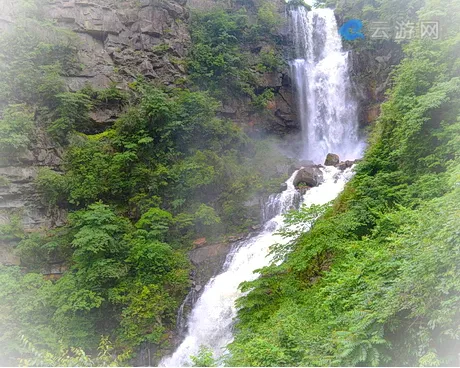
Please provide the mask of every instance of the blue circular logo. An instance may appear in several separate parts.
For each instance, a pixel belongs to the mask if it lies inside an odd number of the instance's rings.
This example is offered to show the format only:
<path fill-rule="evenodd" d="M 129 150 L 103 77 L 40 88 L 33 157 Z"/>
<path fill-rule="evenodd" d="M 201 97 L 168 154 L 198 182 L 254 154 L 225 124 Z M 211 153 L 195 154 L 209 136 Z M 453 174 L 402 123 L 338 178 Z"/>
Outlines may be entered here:
<path fill-rule="evenodd" d="M 351 41 L 358 39 L 363 39 L 365 38 L 364 34 L 359 31 L 361 31 L 363 27 L 363 23 L 358 19 L 351 19 L 342 25 L 339 30 L 340 35 L 346 40 Z"/>

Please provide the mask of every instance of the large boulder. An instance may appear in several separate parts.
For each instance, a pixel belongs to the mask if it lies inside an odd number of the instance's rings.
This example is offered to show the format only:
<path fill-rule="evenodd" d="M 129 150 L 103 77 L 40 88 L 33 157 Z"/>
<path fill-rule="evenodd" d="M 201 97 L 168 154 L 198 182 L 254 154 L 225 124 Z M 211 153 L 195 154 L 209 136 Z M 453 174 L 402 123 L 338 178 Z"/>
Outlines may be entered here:
<path fill-rule="evenodd" d="M 337 154 L 329 153 L 328 154 L 325 161 L 324 165 L 327 166 L 335 166 L 339 164 L 340 163 L 340 159 L 338 155 Z"/>
<path fill-rule="evenodd" d="M 294 179 L 293 185 L 297 187 L 302 184 L 311 187 L 317 186 L 323 182 L 323 176 L 322 172 L 318 167 L 314 166 L 310 166 L 306 167 L 302 167 L 297 173 Z"/>
<path fill-rule="evenodd" d="M 296 171 L 304 167 L 310 167 L 317 166 L 313 161 L 309 160 L 301 160 L 291 165 L 288 170 L 288 175 L 290 176 Z"/>

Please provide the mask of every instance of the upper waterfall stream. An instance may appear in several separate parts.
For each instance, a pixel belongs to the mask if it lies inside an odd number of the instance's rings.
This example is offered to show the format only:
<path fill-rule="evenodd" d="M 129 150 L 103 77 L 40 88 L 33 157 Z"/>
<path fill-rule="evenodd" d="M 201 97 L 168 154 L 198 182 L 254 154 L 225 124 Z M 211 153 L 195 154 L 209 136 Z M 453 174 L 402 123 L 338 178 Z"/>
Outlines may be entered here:
<path fill-rule="evenodd" d="M 296 59 L 291 62 L 291 70 L 296 90 L 296 96 L 299 118 L 302 129 L 302 135 L 303 157 L 317 163 L 322 163 L 328 153 L 332 152 L 339 155 L 343 160 L 352 160 L 360 157 L 363 149 L 358 136 L 357 105 L 352 96 L 351 86 L 348 69 L 348 53 L 342 50 L 342 43 L 337 27 L 334 12 L 329 9 L 319 9 L 308 12 L 305 7 L 300 6 L 290 10 L 290 20 L 294 41 Z"/>
<path fill-rule="evenodd" d="M 343 159 L 356 159 L 361 155 L 362 147 L 359 142 L 355 103 L 351 95 L 347 61 L 348 55 L 343 51 L 333 11 L 328 9 L 313 10 L 308 13 L 303 6 L 290 10 L 290 20 L 293 31 L 296 53 L 296 58 L 291 64 L 293 77 L 295 84 L 299 110 L 299 118 L 302 124 L 303 157 L 321 164 L 329 152 L 337 153 Z M 234 301 L 242 295 L 238 287 L 244 281 L 253 280 L 259 276 L 253 271 L 270 264 L 269 249 L 273 244 L 289 241 L 276 234 L 283 225 L 283 214 L 301 202 L 308 206 L 314 204 L 324 204 L 336 198 L 352 175 L 352 169 L 341 171 L 334 167 L 322 168 L 324 180 L 319 186 L 309 189 L 302 198 L 294 186 L 295 173 L 286 181 L 287 189 L 282 193 L 271 196 L 265 207 L 265 224 L 259 234 L 235 244 L 226 261 L 222 273 L 211 279 L 193 308 L 188 320 L 188 330 L 185 338 L 172 356 L 162 359 L 160 366 L 182 366 L 190 364 L 190 356 L 198 353 L 200 346 L 210 347 L 214 352 L 215 357 L 219 357 L 226 352 L 226 347 L 233 339 L 232 328 L 237 312 Z"/>

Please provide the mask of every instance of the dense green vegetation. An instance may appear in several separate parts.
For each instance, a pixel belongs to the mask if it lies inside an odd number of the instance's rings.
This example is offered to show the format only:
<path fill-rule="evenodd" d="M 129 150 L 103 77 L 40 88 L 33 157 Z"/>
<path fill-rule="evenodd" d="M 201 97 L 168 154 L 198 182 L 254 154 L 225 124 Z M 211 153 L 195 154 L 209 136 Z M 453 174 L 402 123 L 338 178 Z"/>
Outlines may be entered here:
<path fill-rule="evenodd" d="M 370 146 L 354 177 L 344 192 L 315 224 L 310 232 L 299 234 L 298 240 L 290 244 L 292 251 L 281 266 L 273 265 L 262 270 L 262 278 L 242 286 L 251 292 L 239 301 L 240 307 L 237 338 L 232 344 L 228 364 L 238 366 L 350 366 L 354 365 L 433 366 L 458 364 L 460 314 L 460 270 L 458 265 L 460 212 L 459 192 L 460 154 L 459 130 L 460 126 L 459 31 L 459 2 L 428 0 L 418 13 L 419 19 L 429 20 L 436 16 L 443 28 L 442 40 L 415 39 L 404 46 L 405 58 L 393 74 L 393 85 L 382 108 L 382 113 L 370 139 Z M 380 9 L 393 10 L 394 1 L 379 1 Z M 309 218 L 309 212 L 289 218 L 295 223 Z M 368 11 L 373 2 L 362 2 Z M 275 247 L 274 252 L 286 251 Z"/>
<path fill-rule="evenodd" d="M 276 29 L 282 24 L 283 20 L 276 11 L 275 3 L 268 1 L 263 1 L 255 11 L 248 12 L 244 6 L 238 12 L 221 10 L 214 10 L 203 13 L 194 13 L 192 18 L 191 29 L 193 44 L 188 63 L 189 74 L 193 82 L 202 88 L 217 94 L 221 98 L 232 96 L 236 98 L 249 97 L 253 105 L 258 108 L 264 108 L 273 97 L 273 91 L 269 89 L 261 89 L 257 87 L 261 85 L 259 81 L 262 72 L 274 70 L 282 66 L 284 62 L 276 45 L 279 42 Z M 269 46 L 265 49 L 256 46 L 265 43 Z"/>
<path fill-rule="evenodd" d="M 167 347 L 176 323 L 176 313 L 190 286 L 189 274 L 191 267 L 186 255 L 194 239 L 221 240 L 230 234 L 247 230 L 258 222 L 258 209 L 245 203 L 256 195 L 264 195 L 278 190 L 285 175 L 276 171 L 276 164 L 288 163 L 276 151 L 274 141 L 253 141 L 231 121 L 215 117 L 220 103 L 206 92 L 153 85 L 141 77 L 131 83 L 129 91 L 122 91 L 115 85 L 103 90 L 95 90 L 89 85 L 77 92 L 67 92 L 63 77 L 77 68 L 76 43 L 72 35 L 41 19 L 39 3 L 24 1 L 26 7 L 16 25 L 0 35 L 0 70 L 1 100 L 0 141 L 2 160 L 13 163 L 19 154 L 34 145 L 37 134 L 48 134 L 64 152 L 63 162 L 59 169 L 41 168 L 36 183 L 44 204 L 50 211 L 65 210 L 68 214 L 67 225 L 44 232 L 24 233 L 19 216 L 0 229 L 1 238 L 20 241 L 16 250 L 21 260 L 21 267 L 0 267 L 0 360 L 2 364 L 16 365 L 20 358 L 23 365 L 97 365 L 120 364 L 134 356 L 140 345 L 147 342 L 161 348 Z M 91 118 L 91 111 L 115 106 L 125 111 L 111 127 L 98 125 Z M 210 18 L 217 30 L 213 37 L 233 26 L 233 14 L 216 11 Z M 272 26 L 268 4 L 259 16 L 261 32 Z M 66 269 L 61 278 L 50 280 L 41 274 L 56 265 Z M 268 68 L 278 62 L 272 51 L 261 55 Z M 234 41 L 221 40 L 222 47 L 236 54 Z M 234 61 L 228 60 L 221 74 L 224 79 L 232 75 L 228 67 Z M 201 47 L 195 43 L 193 51 Z"/>

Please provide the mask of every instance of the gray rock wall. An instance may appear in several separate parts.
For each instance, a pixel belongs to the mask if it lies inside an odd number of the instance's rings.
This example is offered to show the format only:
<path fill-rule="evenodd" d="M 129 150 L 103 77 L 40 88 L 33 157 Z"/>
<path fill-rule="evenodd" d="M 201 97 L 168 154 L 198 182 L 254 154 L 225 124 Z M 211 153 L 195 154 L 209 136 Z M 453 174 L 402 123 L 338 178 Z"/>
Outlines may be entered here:
<path fill-rule="evenodd" d="M 54 0 L 46 10 L 46 14 L 59 25 L 75 32 L 79 38 L 78 55 L 83 67 L 79 73 L 68 78 L 68 84 L 71 90 L 78 90 L 88 83 L 97 88 L 104 88 L 109 86 L 111 82 L 128 83 L 140 75 L 164 84 L 171 84 L 184 75 L 185 71 L 180 59 L 186 55 L 190 40 L 188 29 L 189 12 L 185 6 L 185 0 L 140 0 L 136 1 L 96 0 Z"/>
<path fill-rule="evenodd" d="M 121 86 L 126 85 L 140 75 L 161 84 L 169 85 L 185 75 L 185 70 L 181 61 L 186 54 L 190 43 L 188 27 L 189 12 L 185 5 L 185 0 L 50 0 L 41 11 L 46 19 L 54 20 L 57 25 L 73 32 L 77 38 L 78 57 L 81 68 L 78 72 L 65 78 L 69 91 L 76 91 L 89 84 L 96 89 L 109 87 L 113 81 Z M 26 232 L 30 232 L 61 225 L 65 223 L 65 213 L 49 207 L 41 201 L 34 182 L 40 167 L 50 167 L 59 171 L 62 153 L 61 149 L 49 139 L 38 124 L 33 141 L 28 150 L 16 157 L 0 158 L 0 226 L 9 224 L 13 218 L 20 218 Z M 20 10 L 16 0 L 0 0 L 0 31 L 12 26 Z M 14 253 L 14 246 L 20 240 L 10 237 L 0 237 L 0 264 L 18 264 L 19 260 Z M 95 111 L 90 115 L 97 123 L 110 123 L 120 115 L 122 109 L 115 108 Z"/>
<path fill-rule="evenodd" d="M 9 224 L 16 219 L 20 219 L 22 226 L 26 232 L 62 225 L 65 221 L 65 212 L 50 208 L 42 203 L 34 183 L 40 167 L 49 167 L 57 169 L 61 161 L 61 149 L 52 143 L 38 128 L 34 135 L 33 143 L 30 148 L 14 158 L 0 160 L 0 226 Z M 20 240 L 10 236 L 1 236 L 0 241 L 0 264 L 19 264 L 19 260 L 13 251 L 14 246 Z"/>
<path fill-rule="evenodd" d="M 140 75 L 157 83 L 167 85 L 173 84 L 185 76 L 184 59 L 190 46 L 189 21 L 189 10 L 184 0 L 49 0 L 41 11 L 45 18 L 55 21 L 57 25 L 73 32 L 77 39 L 78 57 L 81 68 L 65 78 L 69 90 L 76 91 L 89 84 L 94 88 L 106 88 L 114 82 L 124 87 Z M 26 232 L 64 224 L 65 213 L 52 213 L 46 204 L 41 203 L 34 182 L 40 167 L 49 167 L 58 170 L 61 160 L 60 150 L 38 127 L 33 144 L 19 157 L 0 162 L 0 177 L 4 183 L 0 183 L 0 225 L 9 223 L 13 216 L 20 216 Z M 219 113 L 245 127 L 249 133 L 264 134 L 268 131 L 278 133 L 282 135 L 297 128 L 295 107 L 288 70 L 260 73 L 260 89 L 272 88 L 275 92 L 275 98 L 268 111 L 261 113 L 252 107 L 249 100 L 227 98 Z M 18 2 L 11 0 L 1 0 L 0 5 L 0 31 L 13 25 L 18 12 Z M 94 111 L 91 116 L 97 123 L 110 124 L 122 113 L 121 109 L 115 107 L 109 109 Z M 6 263 L 17 262 L 10 250 L 15 241 L 0 241 L 0 262 Z M 210 8 L 213 2 L 220 6 L 238 8 L 238 4 L 199 0 L 190 0 L 190 7 L 196 9 Z M 287 53 L 290 48 L 289 38 L 284 24 L 279 30 L 282 52 Z M 275 46 L 263 43 L 254 45 L 244 45 L 248 49 L 269 49 Z M 284 17 L 284 2 L 278 1 L 278 12 Z M 252 8 L 257 4 L 251 3 Z"/>

